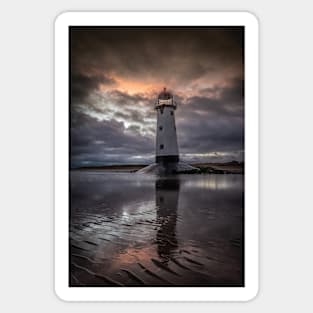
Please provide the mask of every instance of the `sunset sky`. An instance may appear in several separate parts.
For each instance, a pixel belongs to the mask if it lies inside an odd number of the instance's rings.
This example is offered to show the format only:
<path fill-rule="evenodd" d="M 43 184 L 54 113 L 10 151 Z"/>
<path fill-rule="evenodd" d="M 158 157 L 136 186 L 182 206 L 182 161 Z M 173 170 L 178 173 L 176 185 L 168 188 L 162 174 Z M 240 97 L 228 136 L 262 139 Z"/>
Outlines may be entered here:
<path fill-rule="evenodd" d="M 75 28 L 71 28 L 71 167 L 116 164 L 146 164 L 154 162 L 156 117 L 154 106 L 158 93 L 165 87 L 173 93 L 178 106 L 175 114 L 180 157 L 187 162 L 221 162 L 235 160 L 242 161 L 244 157 L 244 104 L 243 100 L 244 68 L 243 59 L 244 33 L 242 27 L 206 28 Z"/>

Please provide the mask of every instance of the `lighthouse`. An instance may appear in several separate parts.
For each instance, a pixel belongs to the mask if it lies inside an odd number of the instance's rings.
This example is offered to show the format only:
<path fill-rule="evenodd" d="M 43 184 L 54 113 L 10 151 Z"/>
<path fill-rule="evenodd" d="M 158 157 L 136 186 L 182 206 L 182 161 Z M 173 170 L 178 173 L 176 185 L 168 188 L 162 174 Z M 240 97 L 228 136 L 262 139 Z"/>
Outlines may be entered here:
<path fill-rule="evenodd" d="M 155 163 L 145 167 L 137 171 L 139 173 L 154 173 L 159 175 L 176 174 L 190 172 L 198 172 L 199 169 L 181 161 L 179 157 L 179 151 L 177 139 L 175 119 L 175 112 L 177 105 L 172 94 L 165 88 L 158 96 L 154 107 L 157 113 L 156 134 Z"/>
<path fill-rule="evenodd" d="M 156 163 L 158 163 L 166 165 L 172 163 L 179 163 L 179 156 L 177 138 L 175 120 L 175 116 L 176 104 L 172 95 L 164 88 L 162 92 L 158 96 L 155 106 L 157 113 L 156 145 Z"/>

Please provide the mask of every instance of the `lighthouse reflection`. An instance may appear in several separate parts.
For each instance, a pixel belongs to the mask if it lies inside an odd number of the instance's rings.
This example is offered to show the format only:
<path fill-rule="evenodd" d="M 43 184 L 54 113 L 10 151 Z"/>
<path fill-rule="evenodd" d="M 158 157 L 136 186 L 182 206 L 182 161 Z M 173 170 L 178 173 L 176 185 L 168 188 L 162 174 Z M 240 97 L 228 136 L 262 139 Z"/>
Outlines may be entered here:
<path fill-rule="evenodd" d="M 177 211 L 178 207 L 179 195 L 180 182 L 178 178 L 174 176 L 170 178 L 160 177 L 156 180 L 155 185 L 156 208 L 157 212 L 157 220 L 160 226 L 156 234 L 157 250 L 159 256 L 165 264 L 168 261 L 175 251 L 178 245 L 176 235 Z"/>

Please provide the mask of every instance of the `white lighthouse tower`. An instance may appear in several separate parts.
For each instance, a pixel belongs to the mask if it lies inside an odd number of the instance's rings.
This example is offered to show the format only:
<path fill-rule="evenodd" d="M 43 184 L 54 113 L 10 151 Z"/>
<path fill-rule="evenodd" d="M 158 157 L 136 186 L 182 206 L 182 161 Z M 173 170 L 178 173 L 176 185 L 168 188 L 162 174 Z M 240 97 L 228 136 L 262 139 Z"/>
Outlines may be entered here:
<path fill-rule="evenodd" d="M 177 140 L 175 120 L 175 116 L 176 104 L 171 93 L 169 93 L 165 88 L 159 95 L 155 107 L 157 114 L 156 144 L 156 163 L 160 163 L 165 165 L 171 163 L 179 163 L 179 156 Z"/>
<path fill-rule="evenodd" d="M 199 169 L 180 161 L 179 156 L 179 152 L 176 132 L 175 117 L 175 112 L 177 105 L 172 94 L 165 89 L 158 95 L 155 105 L 155 109 L 157 113 L 156 143 L 156 152 L 155 163 L 141 169 L 137 172 L 142 173 L 171 174 L 175 174 L 189 172 L 197 172 Z"/>

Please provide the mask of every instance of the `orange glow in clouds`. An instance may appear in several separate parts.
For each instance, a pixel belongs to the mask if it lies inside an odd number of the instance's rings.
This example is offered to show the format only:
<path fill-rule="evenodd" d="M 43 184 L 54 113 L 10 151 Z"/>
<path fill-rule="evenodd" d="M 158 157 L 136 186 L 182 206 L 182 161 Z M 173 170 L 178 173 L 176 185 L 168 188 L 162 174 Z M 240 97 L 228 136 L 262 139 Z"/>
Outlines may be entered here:
<path fill-rule="evenodd" d="M 131 80 L 119 77 L 116 77 L 115 80 L 116 81 L 118 85 L 118 89 L 123 92 L 125 92 L 132 95 L 135 94 L 149 94 L 157 92 L 163 87 L 163 84 L 158 83 L 154 82 L 146 82 Z"/>
<path fill-rule="evenodd" d="M 165 87 L 176 95 L 183 98 L 190 97 L 199 96 L 203 95 L 203 89 L 206 88 L 219 89 L 216 87 L 228 87 L 228 82 L 224 79 L 220 79 L 216 77 L 209 77 L 205 76 L 192 81 L 181 84 L 177 81 L 172 79 L 170 81 L 166 82 L 162 80 L 151 79 L 147 80 L 138 80 L 117 76 L 111 73 L 110 77 L 115 83 L 111 85 L 104 84 L 99 86 L 99 89 L 103 92 L 117 90 L 124 93 L 131 95 L 142 95 L 154 98 Z M 210 95 L 214 98 L 216 98 L 216 95 Z"/>

